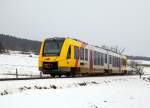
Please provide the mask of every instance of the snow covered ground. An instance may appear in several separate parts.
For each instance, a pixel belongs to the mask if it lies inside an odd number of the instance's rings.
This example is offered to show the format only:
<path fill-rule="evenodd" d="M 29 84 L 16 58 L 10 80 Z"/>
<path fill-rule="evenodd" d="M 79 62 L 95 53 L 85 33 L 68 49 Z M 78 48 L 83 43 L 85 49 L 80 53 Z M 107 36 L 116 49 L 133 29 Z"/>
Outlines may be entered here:
<path fill-rule="evenodd" d="M 144 67 L 143 70 L 144 74 L 150 74 L 150 67 Z M 139 63 L 146 65 L 150 65 L 150 61 L 148 61 L 138 60 Z"/>
<path fill-rule="evenodd" d="M 10 54 L 0 54 L 0 78 L 5 77 L 3 78 L 8 77 L 15 77 L 16 72 L 16 68 L 18 73 L 20 75 L 26 75 L 30 76 L 34 75 L 38 75 L 41 73 L 38 70 L 38 57 L 37 55 L 21 54 L 18 52 L 10 52 Z"/>
<path fill-rule="evenodd" d="M 21 54 L 20 52 L 14 51 L 10 51 L 9 54 L 0 54 L 0 78 L 12 78 L 16 77 L 16 68 L 19 75 L 19 77 L 25 77 L 36 76 L 34 75 L 39 76 L 40 74 L 40 73 L 38 69 L 38 56 L 33 54 L 32 55 L 30 54 Z M 150 74 L 150 67 L 144 67 L 144 73 L 146 74 Z M 140 63 L 149 64 L 150 64 L 150 61 L 139 61 Z"/>
<path fill-rule="evenodd" d="M 136 62 L 139 64 L 144 65 L 148 65 L 144 67 L 143 66 L 143 70 L 144 74 L 150 74 L 150 61 L 138 60 L 133 60 Z M 128 60 L 128 62 L 129 64 L 132 60 Z M 131 70 L 133 69 L 129 67 L 129 70 Z"/>
<path fill-rule="evenodd" d="M 149 99 L 150 101 L 150 82 L 149 75 L 145 75 L 142 79 L 139 79 L 139 76 L 119 76 L 97 77 L 75 78 L 61 78 L 53 79 L 41 80 L 15 81 L 11 82 L 7 81 L 0 82 L 0 94 L 1 92 L 0 101 L 0 106 L 3 108 L 149 108 L 150 106 Z"/>
<path fill-rule="evenodd" d="M 136 60 L 137 62 L 141 64 L 145 64 L 150 65 L 150 61 L 138 60 Z"/>
<path fill-rule="evenodd" d="M 143 70 L 144 74 L 150 74 L 150 67 L 144 67 Z"/>
<path fill-rule="evenodd" d="M 0 107 L 3 108 L 150 108 L 150 102 L 149 104 L 150 96 L 150 67 L 144 67 L 144 72 L 148 75 L 143 75 L 141 80 L 138 76 L 114 76 L 100 77 L 66 78 L 59 78 L 51 79 L 37 80 L 15 81 L 0 81 Z M 19 75 L 26 75 L 28 76 L 39 75 L 40 73 L 37 66 L 38 64 L 38 56 L 34 55 L 30 56 L 30 55 L 21 54 L 17 52 L 12 52 L 9 54 L 0 54 L 0 78 L 11 77 L 15 77 L 16 72 L 16 68 Z"/>

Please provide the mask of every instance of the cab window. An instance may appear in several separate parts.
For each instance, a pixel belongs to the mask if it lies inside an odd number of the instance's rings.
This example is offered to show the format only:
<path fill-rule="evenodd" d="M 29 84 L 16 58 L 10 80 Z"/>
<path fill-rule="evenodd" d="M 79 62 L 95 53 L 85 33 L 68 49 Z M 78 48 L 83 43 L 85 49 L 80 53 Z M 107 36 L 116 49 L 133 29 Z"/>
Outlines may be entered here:
<path fill-rule="evenodd" d="M 70 59 L 71 57 L 71 46 L 69 46 L 67 54 L 67 59 Z"/>

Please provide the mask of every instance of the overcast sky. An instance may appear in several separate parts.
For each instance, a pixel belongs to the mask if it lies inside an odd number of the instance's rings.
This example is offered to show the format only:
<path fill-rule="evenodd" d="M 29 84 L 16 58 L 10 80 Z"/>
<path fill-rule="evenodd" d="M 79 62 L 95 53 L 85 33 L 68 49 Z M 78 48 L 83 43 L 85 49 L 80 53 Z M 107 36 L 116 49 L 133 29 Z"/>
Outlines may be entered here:
<path fill-rule="evenodd" d="M 104 44 L 110 46 L 114 46 L 118 45 L 121 48 L 126 48 L 125 53 L 132 55 L 150 56 L 150 0 L 0 0 L 0 33 L 7 34 L 34 40 L 41 40 L 48 37 L 67 37 L 67 36 L 80 39 L 94 45 L 99 45 L 99 46 Z"/>

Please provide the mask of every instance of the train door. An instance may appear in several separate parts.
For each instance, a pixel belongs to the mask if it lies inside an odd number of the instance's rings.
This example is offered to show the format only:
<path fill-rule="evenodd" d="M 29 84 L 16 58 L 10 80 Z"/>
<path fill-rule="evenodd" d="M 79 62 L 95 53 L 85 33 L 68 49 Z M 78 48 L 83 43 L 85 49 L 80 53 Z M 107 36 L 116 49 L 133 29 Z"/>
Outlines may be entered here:
<path fill-rule="evenodd" d="M 93 70 L 93 52 L 94 51 L 90 50 L 90 70 Z"/>

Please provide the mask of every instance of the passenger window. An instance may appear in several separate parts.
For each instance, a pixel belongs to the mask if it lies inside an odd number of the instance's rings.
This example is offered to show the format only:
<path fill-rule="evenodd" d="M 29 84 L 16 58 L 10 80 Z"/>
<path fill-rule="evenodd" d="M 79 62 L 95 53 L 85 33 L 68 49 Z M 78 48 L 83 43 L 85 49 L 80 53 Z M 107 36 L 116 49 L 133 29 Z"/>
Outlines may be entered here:
<path fill-rule="evenodd" d="M 101 61 L 100 57 L 100 53 L 98 51 L 98 65 L 100 65 L 100 59 Z"/>
<path fill-rule="evenodd" d="M 74 53 L 75 59 L 79 59 L 79 47 L 75 46 L 74 49 Z"/>
<path fill-rule="evenodd" d="M 113 60 L 112 59 L 113 67 L 115 66 L 115 60 L 114 56 L 112 56 Z"/>
<path fill-rule="evenodd" d="M 105 63 L 107 63 L 107 54 L 105 54 Z"/>
<path fill-rule="evenodd" d="M 104 62 L 103 53 L 101 53 L 101 62 L 102 64 L 100 65 L 104 65 Z"/>
<path fill-rule="evenodd" d="M 84 60 L 84 48 L 80 48 L 80 59 L 83 60 Z"/>
<path fill-rule="evenodd" d="M 112 64 L 111 60 L 112 62 L 111 55 L 109 55 L 109 56 L 109 64 Z"/>
<path fill-rule="evenodd" d="M 96 65 L 98 65 L 98 52 L 96 52 Z"/>
<path fill-rule="evenodd" d="M 94 65 L 96 65 L 96 51 L 94 51 Z"/>
<path fill-rule="evenodd" d="M 85 49 L 85 60 L 88 61 L 88 49 Z"/>

